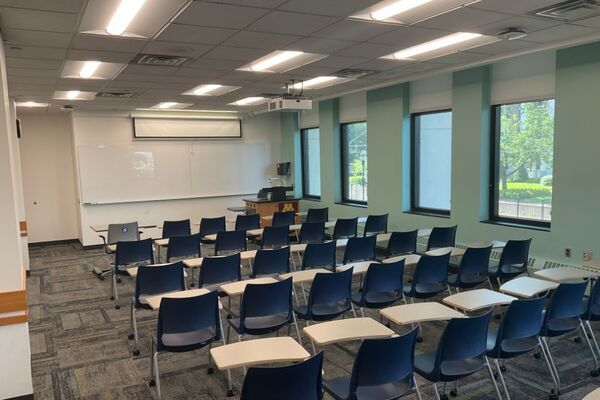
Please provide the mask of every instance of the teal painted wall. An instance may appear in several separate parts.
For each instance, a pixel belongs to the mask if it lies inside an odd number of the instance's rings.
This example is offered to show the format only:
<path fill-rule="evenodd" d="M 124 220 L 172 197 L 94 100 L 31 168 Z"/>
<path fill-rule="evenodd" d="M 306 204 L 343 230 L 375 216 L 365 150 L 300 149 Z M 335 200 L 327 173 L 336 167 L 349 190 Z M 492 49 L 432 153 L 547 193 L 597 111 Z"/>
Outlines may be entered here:
<path fill-rule="evenodd" d="M 532 256 L 576 264 L 582 263 L 582 250 L 592 250 L 596 258 L 600 259 L 600 237 L 597 233 L 600 226 L 600 165 L 598 158 L 600 147 L 600 42 L 557 51 L 556 80 L 556 119 L 555 130 L 553 220 L 551 230 L 545 231 L 484 223 L 488 215 L 490 120 L 490 66 L 479 67 L 453 73 L 452 209 L 450 218 L 426 216 L 406 213 L 410 204 L 410 163 L 409 84 L 396 85 L 367 92 L 368 147 L 369 164 L 368 191 L 369 202 L 366 208 L 338 204 L 340 199 L 340 170 L 339 99 L 320 101 L 321 168 L 322 201 L 302 201 L 302 209 L 329 206 L 331 218 L 390 212 L 390 229 L 402 230 L 439 225 L 459 224 L 457 241 L 464 243 L 489 239 L 505 240 L 533 237 Z M 289 124 L 283 124 L 283 136 L 297 135 L 289 130 Z M 573 257 L 564 258 L 564 247 L 573 248 Z M 292 149 L 286 148 L 283 154 L 294 154 L 299 147 Z M 296 145 L 296 141 L 285 139 L 284 146 Z"/>

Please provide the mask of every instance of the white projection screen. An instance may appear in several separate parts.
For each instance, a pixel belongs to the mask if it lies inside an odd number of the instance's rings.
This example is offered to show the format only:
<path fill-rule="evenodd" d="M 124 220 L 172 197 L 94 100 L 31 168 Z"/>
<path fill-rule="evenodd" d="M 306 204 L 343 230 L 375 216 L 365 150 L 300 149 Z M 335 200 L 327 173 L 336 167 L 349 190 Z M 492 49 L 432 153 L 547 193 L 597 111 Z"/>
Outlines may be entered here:
<path fill-rule="evenodd" d="M 137 117 L 133 119 L 134 137 L 137 139 L 190 139 L 207 138 L 211 139 L 226 138 L 241 138 L 242 134 L 241 129 L 241 119 L 211 119 L 177 118 L 151 118 Z"/>

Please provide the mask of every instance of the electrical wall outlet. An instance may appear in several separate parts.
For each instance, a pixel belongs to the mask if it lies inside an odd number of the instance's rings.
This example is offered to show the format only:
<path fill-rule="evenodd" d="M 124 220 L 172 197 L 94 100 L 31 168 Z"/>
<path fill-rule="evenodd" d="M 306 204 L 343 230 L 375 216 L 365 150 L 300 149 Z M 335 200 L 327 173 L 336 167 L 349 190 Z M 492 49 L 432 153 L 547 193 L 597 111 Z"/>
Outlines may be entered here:
<path fill-rule="evenodd" d="M 586 261 L 591 261 L 593 257 L 593 253 L 590 251 L 585 251 L 584 249 L 583 254 L 583 260 Z"/>
<path fill-rule="evenodd" d="M 570 258 L 572 253 L 572 249 L 570 248 L 565 248 L 564 253 L 565 257 L 566 257 Z"/>

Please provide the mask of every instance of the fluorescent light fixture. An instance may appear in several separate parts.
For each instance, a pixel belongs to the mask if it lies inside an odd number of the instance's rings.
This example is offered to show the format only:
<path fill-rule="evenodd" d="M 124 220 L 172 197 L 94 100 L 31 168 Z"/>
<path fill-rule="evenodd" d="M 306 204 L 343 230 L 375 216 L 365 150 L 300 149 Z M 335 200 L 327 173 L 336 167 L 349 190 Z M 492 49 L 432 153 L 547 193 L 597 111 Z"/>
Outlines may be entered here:
<path fill-rule="evenodd" d="M 244 98 L 229 104 L 234 105 L 242 106 L 249 105 L 253 105 L 267 101 L 267 99 L 263 97 L 257 96 L 253 96 L 255 97 L 250 97 Z"/>
<path fill-rule="evenodd" d="M 70 90 L 72 91 L 68 91 L 66 96 L 68 100 L 73 100 L 77 99 L 77 98 L 80 93 L 80 91 L 78 90 Z"/>
<path fill-rule="evenodd" d="M 170 101 L 166 102 L 161 102 L 151 107 L 151 109 L 155 110 L 159 109 L 162 110 L 183 109 L 189 107 L 193 105 L 193 103 L 182 103 Z"/>
<path fill-rule="evenodd" d="M 166 109 L 174 107 L 176 104 L 177 106 L 177 102 L 162 102 L 158 104 L 157 103 L 156 108 L 162 109 Z"/>
<path fill-rule="evenodd" d="M 121 0 L 121 3 L 113 15 L 105 31 L 110 35 L 119 36 L 123 34 L 128 26 L 143 6 L 146 0 Z"/>
<path fill-rule="evenodd" d="M 433 0 L 400 0 L 383 7 L 371 12 L 371 17 L 375 20 L 382 21 L 387 19 L 391 17 L 420 6 L 428 3 Z"/>
<path fill-rule="evenodd" d="M 274 66 L 290 60 L 299 56 L 304 53 L 300 51 L 281 51 L 274 55 L 252 65 L 250 67 L 251 71 L 260 72 L 266 70 Z"/>
<path fill-rule="evenodd" d="M 196 96 L 220 96 L 238 89 L 241 87 L 237 86 L 233 86 L 218 84 L 201 84 L 183 93 L 183 95 Z"/>
<path fill-rule="evenodd" d="M 90 79 L 94 74 L 100 65 L 101 63 L 98 61 L 86 61 L 83 66 L 80 72 L 79 71 L 79 76 L 84 79 Z"/>
<path fill-rule="evenodd" d="M 400 60 L 406 60 L 413 61 L 415 56 L 416 56 L 465 42 L 481 37 L 481 34 L 473 33 L 460 32 L 446 36 L 424 43 L 393 53 L 393 58 Z"/>
<path fill-rule="evenodd" d="M 347 82 L 354 79 L 352 78 L 343 78 L 335 76 L 321 76 L 302 82 L 298 82 L 293 85 L 293 89 L 302 90 L 319 89 L 338 84 Z"/>
<path fill-rule="evenodd" d="M 193 94 L 199 96 L 205 95 L 218 89 L 222 87 L 222 85 L 218 84 L 205 84 L 199 86 L 193 90 Z"/>
<path fill-rule="evenodd" d="M 17 102 L 15 103 L 17 107 L 26 107 L 30 108 L 39 107 L 47 107 L 50 105 L 47 103 L 40 103 L 32 101 L 28 101 L 24 102 Z"/>

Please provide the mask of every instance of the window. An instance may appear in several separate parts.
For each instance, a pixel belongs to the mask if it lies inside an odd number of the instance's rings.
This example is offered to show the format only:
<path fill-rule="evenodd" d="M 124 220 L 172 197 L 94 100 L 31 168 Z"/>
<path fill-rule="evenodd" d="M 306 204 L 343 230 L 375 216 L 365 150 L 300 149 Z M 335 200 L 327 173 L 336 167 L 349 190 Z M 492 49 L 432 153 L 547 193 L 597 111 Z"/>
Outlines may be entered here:
<path fill-rule="evenodd" d="M 342 155 L 342 201 L 348 203 L 367 204 L 368 169 L 367 144 L 367 122 L 355 122 L 341 125 Z"/>
<path fill-rule="evenodd" d="M 303 196 L 306 198 L 320 199 L 321 192 L 320 169 L 320 151 L 319 128 L 308 128 L 301 130 L 302 171 Z"/>
<path fill-rule="evenodd" d="M 492 174 L 490 200 L 490 219 L 500 221 L 550 227 L 552 202 L 553 147 L 555 100 L 547 100 L 497 105 L 492 108 L 494 128 L 494 137 L 492 141 Z"/>
<path fill-rule="evenodd" d="M 412 211 L 446 215 L 450 215 L 451 197 L 452 115 L 452 111 L 436 111 L 434 112 L 411 114 L 412 130 Z"/>

